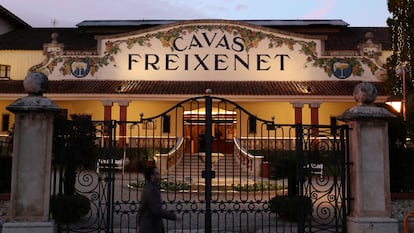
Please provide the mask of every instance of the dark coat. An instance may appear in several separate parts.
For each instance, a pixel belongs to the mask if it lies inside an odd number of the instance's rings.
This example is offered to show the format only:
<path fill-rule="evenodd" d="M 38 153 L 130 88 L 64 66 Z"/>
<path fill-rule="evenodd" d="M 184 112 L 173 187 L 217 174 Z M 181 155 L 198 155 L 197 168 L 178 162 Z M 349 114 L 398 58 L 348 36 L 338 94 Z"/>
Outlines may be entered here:
<path fill-rule="evenodd" d="M 157 184 L 152 182 L 148 182 L 145 186 L 142 194 L 141 203 L 139 209 L 139 221 L 140 233 L 163 233 L 165 232 L 163 223 L 162 219 L 176 220 L 176 217 L 174 213 L 167 211 L 162 209 L 162 204 L 160 192 Z"/>

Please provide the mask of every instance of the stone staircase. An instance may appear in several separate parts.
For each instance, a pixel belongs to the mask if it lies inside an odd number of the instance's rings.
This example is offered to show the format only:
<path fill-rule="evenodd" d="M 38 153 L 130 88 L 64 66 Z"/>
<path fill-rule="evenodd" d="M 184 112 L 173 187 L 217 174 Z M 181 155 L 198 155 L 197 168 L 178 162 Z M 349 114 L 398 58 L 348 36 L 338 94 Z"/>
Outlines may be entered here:
<path fill-rule="evenodd" d="M 174 178 L 181 180 L 185 180 L 187 182 L 197 180 L 204 180 L 201 175 L 205 168 L 205 163 L 203 157 L 201 157 L 196 153 L 194 154 L 185 154 L 182 159 L 180 163 L 177 164 L 174 170 L 169 170 L 167 176 L 169 179 Z M 243 171 L 240 166 L 235 160 L 233 154 L 223 154 L 219 158 L 217 162 L 212 166 L 212 170 L 215 171 L 215 175 L 217 179 L 236 179 L 242 177 L 244 178 L 248 176 L 247 172 Z"/>

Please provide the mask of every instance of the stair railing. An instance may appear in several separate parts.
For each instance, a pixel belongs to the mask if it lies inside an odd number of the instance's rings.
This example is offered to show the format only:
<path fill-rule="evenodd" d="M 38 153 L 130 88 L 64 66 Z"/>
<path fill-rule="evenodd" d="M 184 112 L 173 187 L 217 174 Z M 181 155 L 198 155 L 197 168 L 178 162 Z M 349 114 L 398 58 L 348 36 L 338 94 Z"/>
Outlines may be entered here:
<path fill-rule="evenodd" d="M 179 139 L 178 137 L 175 146 L 167 153 L 160 153 L 154 154 L 155 160 L 157 167 L 162 175 L 163 175 L 167 174 L 169 170 L 173 170 L 178 163 L 182 160 L 184 153 L 184 146 L 183 148 L 184 143 L 184 139 L 185 138 L 181 137 Z"/>
<path fill-rule="evenodd" d="M 234 137 L 233 139 L 234 143 L 234 150 L 235 162 L 237 163 L 241 166 L 242 170 L 247 171 L 248 175 L 253 173 L 255 177 L 258 177 L 262 175 L 262 165 L 264 157 L 265 156 L 258 155 L 254 155 L 250 153 L 244 148 L 241 145 L 241 144 L 240 140 Z"/>

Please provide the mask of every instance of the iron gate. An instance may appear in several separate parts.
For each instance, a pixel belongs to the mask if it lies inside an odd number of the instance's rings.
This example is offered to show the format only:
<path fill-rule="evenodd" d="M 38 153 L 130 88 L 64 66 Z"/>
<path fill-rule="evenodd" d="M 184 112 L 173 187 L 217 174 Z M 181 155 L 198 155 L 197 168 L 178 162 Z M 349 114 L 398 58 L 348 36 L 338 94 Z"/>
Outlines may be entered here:
<path fill-rule="evenodd" d="M 160 187 L 162 191 L 163 207 L 182 216 L 182 221 L 165 221 L 166 232 L 346 232 L 346 219 L 349 193 L 348 172 L 348 128 L 332 121 L 331 125 L 291 125 L 275 124 L 275 118 L 264 120 L 248 112 L 241 106 L 227 99 L 209 96 L 203 96 L 185 100 L 156 116 L 147 118 L 143 113 L 138 121 L 121 122 L 117 121 L 92 122 L 79 116 L 72 121 L 57 121 L 55 126 L 54 169 L 52 180 L 51 216 L 58 222 L 58 232 L 136 232 L 141 190 L 145 183 L 142 171 L 149 164 L 154 164 L 160 169 L 162 180 Z M 59 210 L 59 199 L 66 196 L 75 196 L 63 212 Z M 82 204 L 86 199 L 90 203 L 86 207 Z M 64 219 L 65 214 L 77 215 Z"/>

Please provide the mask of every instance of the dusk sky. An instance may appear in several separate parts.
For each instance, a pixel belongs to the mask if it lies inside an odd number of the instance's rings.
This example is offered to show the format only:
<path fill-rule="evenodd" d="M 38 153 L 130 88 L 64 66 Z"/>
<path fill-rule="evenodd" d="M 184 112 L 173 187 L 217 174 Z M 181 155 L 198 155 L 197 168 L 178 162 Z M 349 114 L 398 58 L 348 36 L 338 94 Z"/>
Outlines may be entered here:
<path fill-rule="evenodd" d="M 83 20 L 117 20 L 126 19 L 130 20 L 173 19 L 272 19 L 342 19 L 353 27 L 364 26 L 386 26 L 386 20 L 390 15 L 387 8 L 387 0 L 279 0 L 173 0 L 88 0 L 1 0 L 1 5 L 33 27 L 53 27 L 52 21 L 56 22 L 56 27 L 74 27 Z"/>

